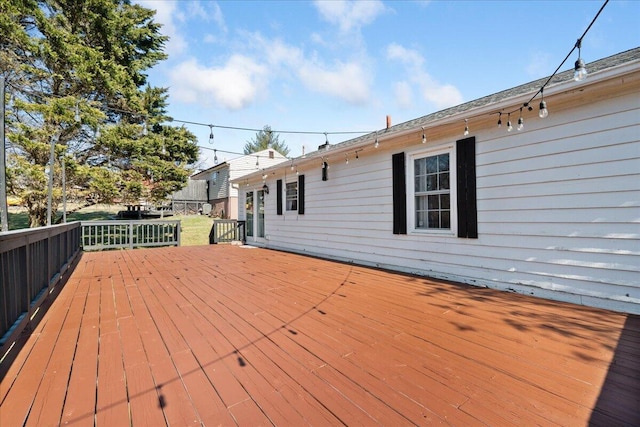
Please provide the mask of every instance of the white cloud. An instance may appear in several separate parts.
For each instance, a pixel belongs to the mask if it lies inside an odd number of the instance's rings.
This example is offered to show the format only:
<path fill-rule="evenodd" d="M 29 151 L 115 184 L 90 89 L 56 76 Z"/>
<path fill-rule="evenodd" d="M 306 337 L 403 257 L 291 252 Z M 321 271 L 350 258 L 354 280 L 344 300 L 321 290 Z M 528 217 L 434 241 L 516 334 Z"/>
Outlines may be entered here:
<path fill-rule="evenodd" d="M 271 71 L 275 73 L 286 74 L 297 77 L 304 86 L 313 91 L 342 99 L 352 104 L 362 104 L 370 98 L 370 87 L 372 83 L 372 78 L 366 66 L 354 60 L 348 61 L 335 61 L 333 65 L 327 65 L 315 55 L 308 57 L 300 48 L 287 44 L 280 40 L 274 40 L 266 39 L 258 34 L 251 34 L 252 41 L 259 51 L 264 52 Z"/>
<path fill-rule="evenodd" d="M 352 104 L 361 104 L 367 101 L 369 97 L 371 78 L 365 70 L 360 64 L 354 62 L 346 63 L 337 63 L 333 69 L 329 69 L 308 61 L 299 68 L 298 74 L 303 83 L 309 88 L 317 92 L 329 94 L 336 97 L 341 98 Z"/>
<path fill-rule="evenodd" d="M 380 0 L 364 1 L 357 1 L 341 0 L 329 1 L 315 0 L 314 5 L 324 19 L 330 23 L 338 26 L 342 32 L 347 32 L 353 29 L 359 29 L 364 25 L 369 24 L 386 9 L 384 5 Z"/>
<path fill-rule="evenodd" d="M 397 60 L 415 69 L 422 68 L 424 62 L 424 58 L 416 51 L 408 49 L 398 44 L 392 43 L 387 48 L 387 58 Z"/>
<path fill-rule="evenodd" d="M 434 104 L 439 109 L 445 108 L 463 103 L 463 97 L 457 88 L 450 84 L 442 84 L 436 81 L 425 69 L 425 61 L 423 56 L 419 52 L 409 49 L 397 44 L 390 44 L 387 48 L 387 59 L 401 62 L 405 66 L 408 81 L 396 83 L 394 89 L 397 104 L 402 107 L 407 106 L 407 91 L 411 90 L 411 83 L 427 102 Z"/>
<path fill-rule="evenodd" d="M 224 33 L 227 33 L 228 31 L 224 17 L 224 16 L 220 7 L 217 2 L 215 2 L 211 4 L 211 6 L 212 11 L 211 16 L 213 20 L 218 26 L 220 30 Z"/>
<path fill-rule="evenodd" d="M 158 1 L 146 0 L 137 2 L 147 8 L 156 10 L 155 21 L 163 25 L 160 31 L 163 35 L 169 36 L 169 40 L 165 46 L 165 53 L 172 55 L 181 53 L 186 49 L 187 44 L 184 38 L 177 28 L 174 18 L 179 20 L 183 20 L 184 16 L 176 10 L 177 3 L 169 1 Z"/>
<path fill-rule="evenodd" d="M 181 63 L 172 70 L 170 74 L 172 98 L 187 103 L 202 103 L 210 106 L 213 100 L 225 108 L 232 110 L 237 110 L 245 107 L 254 102 L 265 85 L 266 68 L 250 58 L 240 55 L 234 55 L 221 67 L 212 67 L 208 68 L 200 64 L 194 59 L 190 59 Z"/>

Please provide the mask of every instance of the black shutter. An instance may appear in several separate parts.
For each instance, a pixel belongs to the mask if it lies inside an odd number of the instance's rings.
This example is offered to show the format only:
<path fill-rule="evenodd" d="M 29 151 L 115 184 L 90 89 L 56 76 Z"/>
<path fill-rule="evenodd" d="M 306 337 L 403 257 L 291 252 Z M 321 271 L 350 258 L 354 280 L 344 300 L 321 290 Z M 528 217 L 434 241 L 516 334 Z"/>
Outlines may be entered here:
<path fill-rule="evenodd" d="M 392 176 L 393 198 L 393 234 L 407 234 L 407 218 L 406 195 L 405 159 L 405 153 L 403 152 L 392 155 Z"/>
<path fill-rule="evenodd" d="M 277 190 L 276 188 L 277 193 L 276 197 L 277 209 L 277 215 L 282 215 L 283 213 L 282 203 L 283 201 L 282 197 L 283 195 L 283 184 L 281 179 L 278 179 L 277 182 Z"/>
<path fill-rule="evenodd" d="M 305 208 L 304 210 L 305 194 L 305 179 L 304 175 L 299 175 L 298 178 L 298 213 L 300 214 L 304 214 Z"/>
<path fill-rule="evenodd" d="M 477 219 L 476 180 L 476 160 L 475 137 L 471 137 L 456 141 L 457 182 L 457 195 L 458 237 L 467 238 L 478 238 Z"/>

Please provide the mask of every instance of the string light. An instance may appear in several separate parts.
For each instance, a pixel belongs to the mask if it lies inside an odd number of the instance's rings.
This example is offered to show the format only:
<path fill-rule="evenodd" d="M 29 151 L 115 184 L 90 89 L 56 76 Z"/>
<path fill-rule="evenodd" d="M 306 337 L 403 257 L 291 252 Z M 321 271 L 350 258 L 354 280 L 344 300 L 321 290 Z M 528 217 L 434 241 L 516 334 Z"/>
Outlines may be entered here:
<path fill-rule="evenodd" d="M 517 130 L 520 131 L 523 129 L 524 125 L 524 121 L 522 115 L 522 106 L 520 109 L 520 115 L 518 119 L 517 126 Z"/>
<path fill-rule="evenodd" d="M 142 132 L 142 136 L 146 136 L 148 135 L 147 122 L 145 118 L 145 121 L 143 123 Z"/>
<path fill-rule="evenodd" d="M 375 133 L 375 139 L 374 148 L 376 148 L 376 150 L 379 146 L 379 140 L 377 130 Z"/>
<path fill-rule="evenodd" d="M 575 63 L 574 70 L 574 81 L 581 81 L 585 79 L 587 75 L 587 71 L 585 67 L 585 64 L 581 57 L 581 44 L 582 40 L 581 38 L 577 40 L 575 47 L 578 49 L 578 58 Z"/>
<path fill-rule="evenodd" d="M 539 107 L 539 117 L 541 118 L 545 118 L 548 116 L 548 112 L 547 108 L 546 103 L 544 100 L 543 87 L 540 92 L 541 94 L 541 101 Z"/>
<path fill-rule="evenodd" d="M 326 132 L 324 132 L 325 138 L 325 142 L 324 146 L 325 150 L 329 150 L 330 146 L 330 144 L 328 140 L 328 133 Z"/>
<path fill-rule="evenodd" d="M 499 112 L 499 116 L 498 120 L 497 125 L 499 128 L 502 126 L 502 122 L 501 118 L 502 112 Z"/>
<path fill-rule="evenodd" d="M 465 123 L 464 136 L 470 135 L 469 134 L 468 119 L 465 119 Z"/>
<path fill-rule="evenodd" d="M 210 128 L 209 143 L 212 144 L 214 143 L 214 136 L 213 129 L 213 125 L 209 125 Z"/>
<path fill-rule="evenodd" d="M 427 141 L 425 132 L 425 128 L 426 127 L 422 126 L 422 144 L 425 144 Z"/>
<path fill-rule="evenodd" d="M 216 164 L 217 166 L 218 162 L 217 151 L 218 150 L 214 149 L 214 164 Z"/>
<path fill-rule="evenodd" d="M 76 103 L 75 108 L 75 113 L 74 118 L 77 123 L 81 122 L 81 119 L 79 107 L 79 103 Z"/>
<path fill-rule="evenodd" d="M 349 162 L 349 161 L 347 153 L 345 153 L 345 164 L 347 164 L 348 166 Z"/>
<path fill-rule="evenodd" d="M 294 162 L 292 158 L 291 160 L 291 171 L 295 170 L 294 169 Z"/>
<path fill-rule="evenodd" d="M 510 118 L 511 113 L 509 111 L 508 115 L 507 126 L 507 131 L 510 132 L 514 129 L 513 128 Z"/>
<path fill-rule="evenodd" d="M 256 161 L 255 168 L 258 169 L 259 169 L 259 156 L 256 156 Z"/>

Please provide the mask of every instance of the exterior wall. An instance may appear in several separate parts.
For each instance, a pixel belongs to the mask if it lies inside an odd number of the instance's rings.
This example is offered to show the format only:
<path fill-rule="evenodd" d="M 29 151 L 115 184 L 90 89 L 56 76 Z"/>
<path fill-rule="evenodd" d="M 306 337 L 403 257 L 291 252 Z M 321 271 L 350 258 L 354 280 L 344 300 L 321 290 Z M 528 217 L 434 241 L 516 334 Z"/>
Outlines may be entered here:
<path fill-rule="evenodd" d="M 293 179 L 287 166 L 277 170 L 266 182 L 273 191 L 267 197 L 265 209 L 266 239 L 252 243 L 270 247 L 467 283 L 640 314 L 640 107 L 637 92 L 622 94 L 583 102 L 578 106 L 558 105 L 545 120 L 531 118 L 522 132 L 508 132 L 495 126 L 475 131 L 476 142 L 478 226 L 479 238 L 462 239 L 450 234 L 428 234 L 409 231 L 407 235 L 393 235 L 391 154 L 455 143 L 455 138 L 431 140 L 423 146 L 417 137 L 415 142 L 385 150 L 385 141 L 375 150 L 363 151 L 358 159 L 345 164 L 344 155 L 330 158 L 329 181 L 321 181 L 320 161 L 299 165 L 306 180 L 305 215 L 285 211 L 276 216 L 276 179 Z M 239 218 L 245 219 L 243 190 L 239 198 Z M 246 189 L 262 187 L 262 182 L 254 181 Z M 413 222 L 413 213 L 408 211 L 408 224 Z M 413 185 L 413 176 L 407 176 L 407 185 Z"/>
<path fill-rule="evenodd" d="M 209 197 L 210 203 L 218 199 L 225 199 L 229 197 L 230 193 L 230 188 L 229 179 L 230 175 L 229 166 L 221 168 L 211 173 L 207 176 L 207 180 L 209 183 Z M 214 174 L 218 174 L 214 177 Z"/>

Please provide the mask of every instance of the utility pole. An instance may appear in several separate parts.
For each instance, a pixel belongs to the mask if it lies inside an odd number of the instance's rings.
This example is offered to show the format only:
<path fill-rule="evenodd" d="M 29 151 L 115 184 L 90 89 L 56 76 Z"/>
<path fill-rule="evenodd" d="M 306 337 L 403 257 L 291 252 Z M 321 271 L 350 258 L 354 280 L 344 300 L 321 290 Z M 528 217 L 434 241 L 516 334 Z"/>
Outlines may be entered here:
<path fill-rule="evenodd" d="M 1 143 L 0 152 L 0 212 L 1 232 L 8 232 L 8 208 L 7 204 L 6 163 L 5 132 L 5 80 L 4 76 L 0 76 L 0 145 Z"/>

